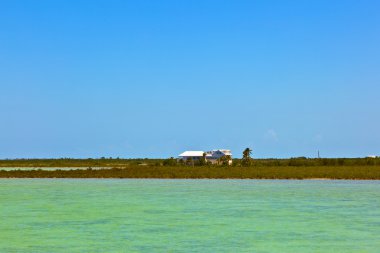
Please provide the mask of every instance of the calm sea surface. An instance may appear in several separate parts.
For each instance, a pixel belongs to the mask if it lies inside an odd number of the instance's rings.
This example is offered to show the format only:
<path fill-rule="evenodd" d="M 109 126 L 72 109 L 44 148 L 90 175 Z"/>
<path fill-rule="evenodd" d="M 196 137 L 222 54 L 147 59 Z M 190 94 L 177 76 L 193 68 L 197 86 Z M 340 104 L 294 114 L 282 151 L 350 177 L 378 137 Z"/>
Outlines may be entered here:
<path fill-rule="evenodd" d="M 293 252 L 380 252 L 380 181 L 342 181 L 250 180 L 197 180 L 69 179 L 0 179 L 0 252 Z"/>

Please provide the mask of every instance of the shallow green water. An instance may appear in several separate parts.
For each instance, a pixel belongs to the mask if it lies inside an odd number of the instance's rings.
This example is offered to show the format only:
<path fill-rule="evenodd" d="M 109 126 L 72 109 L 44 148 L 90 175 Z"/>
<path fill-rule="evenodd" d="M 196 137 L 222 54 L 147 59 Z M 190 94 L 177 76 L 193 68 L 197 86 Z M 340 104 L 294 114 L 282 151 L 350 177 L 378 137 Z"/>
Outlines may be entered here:
<path fill-rule="evenodd" d="M 0 252 L 293 252 L 380 252 L 380 181 L 318 181 L 246 180 L 194 180 L 70 179 L 0 179 Z"/>

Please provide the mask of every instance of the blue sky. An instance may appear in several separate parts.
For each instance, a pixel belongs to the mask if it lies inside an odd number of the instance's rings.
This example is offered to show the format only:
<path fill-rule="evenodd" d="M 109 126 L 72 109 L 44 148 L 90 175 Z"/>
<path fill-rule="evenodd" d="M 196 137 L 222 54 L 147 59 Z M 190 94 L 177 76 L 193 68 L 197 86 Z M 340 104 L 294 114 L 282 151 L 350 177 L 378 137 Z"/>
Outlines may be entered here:
<path fill-rule="evenodd" d="M 235 157 L 240 157 L 243 148 L 252 147 L 254 157 L 291 157 L 300 156 L 315 157 L 319 149 L 322 157 L 357 157 L 369 155 L 380 155 L 380 1 L 268 1 L 63 1 L 0 1 L 0 158 L 89 157 L 173 157 L 184 150 L 206 150 L 216 148 L 230 148 Z"/>

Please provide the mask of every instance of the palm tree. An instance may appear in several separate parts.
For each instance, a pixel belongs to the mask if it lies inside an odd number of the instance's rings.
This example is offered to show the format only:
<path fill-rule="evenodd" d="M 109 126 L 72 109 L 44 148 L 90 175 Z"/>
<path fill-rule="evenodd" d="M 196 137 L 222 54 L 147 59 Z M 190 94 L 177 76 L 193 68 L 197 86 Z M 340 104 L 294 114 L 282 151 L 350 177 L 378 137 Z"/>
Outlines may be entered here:
<path fill-rule="evenodd" d="M 207 163 L 206 156 L 208 155 L 204 152 L 203 151 L 202 158 L 200 160 L 200 165 L 206 165 Z"/>
<path fill-rule="evenodd" d="M 243 158 L 251 158 L 252 150 L 250 148 L 246 148 L 243 152 Z"/>
<path fill-rule="evenodd" d="M 243 152 L 242 164 L 245 166 L 249 166 L 251 163 L 251 158 L 252 150 L 250 148 L 246 148 Z"/>

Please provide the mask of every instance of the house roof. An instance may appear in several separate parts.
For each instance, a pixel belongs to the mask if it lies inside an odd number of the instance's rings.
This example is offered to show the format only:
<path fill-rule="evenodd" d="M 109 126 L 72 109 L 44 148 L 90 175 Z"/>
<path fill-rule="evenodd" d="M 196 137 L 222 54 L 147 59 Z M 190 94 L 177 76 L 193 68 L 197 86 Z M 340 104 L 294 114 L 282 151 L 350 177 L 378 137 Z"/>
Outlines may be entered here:
<path fill-rule="evenodd" d="M 223 149 L 215 149 L 217 150 L 213 150 L 213 152 L 219 151 L 226 155 L 232 155 L 231 152 L 231 150 Z"/>
<path fill-rule="evenodd" d="M 186 151 L 182 153 L 178 156 L 183 157 L 199 157 L 197 156 L 202 157 L 204 152 L 204 151 Z"/>

